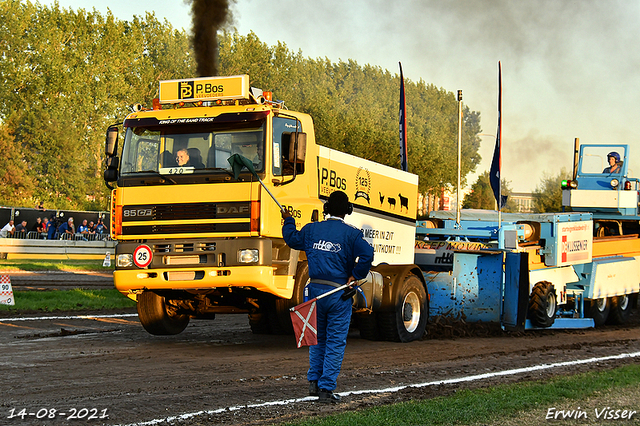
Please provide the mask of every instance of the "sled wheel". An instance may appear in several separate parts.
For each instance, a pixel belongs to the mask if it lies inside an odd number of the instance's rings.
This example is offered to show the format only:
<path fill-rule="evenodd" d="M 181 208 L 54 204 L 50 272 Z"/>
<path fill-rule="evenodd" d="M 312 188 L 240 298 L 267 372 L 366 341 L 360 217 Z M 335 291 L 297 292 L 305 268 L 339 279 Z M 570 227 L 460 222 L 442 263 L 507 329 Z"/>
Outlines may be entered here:
<path fill-rule="evenodd" d="M 547 281 L 542 281 L 535 284 L 535 285 L 530 296 L 528 314 L 531 321 L 536 327 L 549 327 L 553 325 L 557 308 L 557 302 L 554 285 Z"/>
<path fill-rule="evenodd" d="M 610 305 L 607 298 L 601 298 L 599 299 L 591 299 L 589 302 L 589 307 L 587 310 L 587 317 L 593 318 L 596 327 L 604 325 L 608 317 L 610 310 Z"/>
<path fill-rule="evenodd" d="M 630 316 L 632 307 L 631 298 L 627 295 L 622 295 L 609 298 L 610 306 L 610 310 L 608 318 L 606 322 L 612 324 L 623 324 L 627 322 Z"/>
<path fill-rule="evenodd" d="M 137 297 L 137 310 L 140 322 L 147 332 L 154 335 L 173 335 L 181 333 L 189 323 L 190 317 L 184 314 L 178 314 L 174 308 L 167 306 L 164 297 L 150 291 L 145 291 Z"/>
<path fill-rule="evenodd" d="M 404 342 L 409 342 L 421 338 L 425 332 L 428 316 L 428 301 L 426 291 L 421 280 L 417 276 L 410 274 L 404 280 L 394 291 L 395 310 L 386 312 L 380 312 L 378 316 L 378 322 L 381 336 L 384 340 Z"/>

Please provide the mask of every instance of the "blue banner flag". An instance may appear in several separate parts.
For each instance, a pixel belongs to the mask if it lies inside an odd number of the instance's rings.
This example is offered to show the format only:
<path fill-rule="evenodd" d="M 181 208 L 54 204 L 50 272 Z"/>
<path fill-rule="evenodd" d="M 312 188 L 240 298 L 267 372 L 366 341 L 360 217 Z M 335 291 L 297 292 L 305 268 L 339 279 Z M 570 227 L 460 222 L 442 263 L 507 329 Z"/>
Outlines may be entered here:
<path fill-rule="evenodd" d="M 404 81 L 401 63 L 399 61 L 400 71 L 400 81 L 401 79 L 400 91 L 399 123 L 400 150 L 401 168 L 404 171 L 408 171 L 408 163 L 407 140 L 406 106 L 405 94 Z"/>
<path fill-rule="evenodd" d="M 505 205 L 507 200 L 507 196 L 503 196 L 501 192 L 501 117 L 502 95 L 501 64 L 499 61 L 499 85 L 498 108 L 498 125 L 496 137 L 496 142 L 490 170 L 490 183 L 498 206 L 498 210 L 502 210 Z"/>

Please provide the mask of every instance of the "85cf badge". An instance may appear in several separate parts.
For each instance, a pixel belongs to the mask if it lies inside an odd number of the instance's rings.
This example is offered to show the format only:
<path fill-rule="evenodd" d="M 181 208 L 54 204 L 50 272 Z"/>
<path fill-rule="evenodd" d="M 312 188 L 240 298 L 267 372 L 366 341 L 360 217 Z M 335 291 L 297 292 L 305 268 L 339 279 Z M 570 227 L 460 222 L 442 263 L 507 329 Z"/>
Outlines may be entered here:
<path fill-rule="evenodd" d="M 360 167 L 356 174 L 356 183 L 355 187 L 356 191 L 354 201 L 360 198 L 364 198 L 369 205 L 370 203 L 371 179 L 369 170 L 365 168 Z"/>

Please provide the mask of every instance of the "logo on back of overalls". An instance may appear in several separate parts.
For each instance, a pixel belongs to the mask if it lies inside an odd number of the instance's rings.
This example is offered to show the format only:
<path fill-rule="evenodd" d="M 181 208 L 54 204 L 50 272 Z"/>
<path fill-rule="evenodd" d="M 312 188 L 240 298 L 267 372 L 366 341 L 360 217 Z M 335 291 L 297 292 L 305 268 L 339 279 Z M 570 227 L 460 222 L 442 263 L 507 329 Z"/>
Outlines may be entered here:
<path fill-rule="evenodd" d="M 342 250 L 340 244 L 334 243 L 327 241 L 321 240 L 313 244 L 313 249 L 329 252 L 333 252 L 336 253 Z"/>

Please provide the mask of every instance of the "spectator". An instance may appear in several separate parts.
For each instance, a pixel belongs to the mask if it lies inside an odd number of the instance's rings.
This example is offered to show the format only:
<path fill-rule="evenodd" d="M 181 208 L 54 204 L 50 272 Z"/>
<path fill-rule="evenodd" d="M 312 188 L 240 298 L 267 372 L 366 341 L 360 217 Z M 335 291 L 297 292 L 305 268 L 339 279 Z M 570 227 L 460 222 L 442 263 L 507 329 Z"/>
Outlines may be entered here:
<path fill-rule="evenodd" d="M 43 201 L 39 201 L 39 203 L 35 208 L 38 210 L 46 211 L 45 210 Z"/>
<path fill-rule="evenodd" d="M 74 220 L 73 217 L 70 217 L 67 222 L 66 222 L 59 226 L 58 231 L 59 235 L 61 233 L 60 238 L 62 238 L 65 236 L 71 235 L 75 234 L 74 224 Z"/>
<path fill-rule="evenodd" d="M 16 226 L 15 227 L 15 232 L 18 233 L 26 234 L 28 232 L 26 226 L 27 226 L 27 222 L 28 221 L 24 220 Z"/>
<path fill-rule="evenodd" d="M 45 216 L 42 220 L 41 230 L 39 231 L 41 236 L 41 237 L 46 239 L 46 235 L 48 231 L 49 227 L 49 221 Z"/>
<path fill-rule="evenodd" d="M 78 233 L 85 235 L 89 233 L 88 228 L 87 221 L 85 218 L 82 222 L 82 223 L 78 228 Z"/>
<path fill-rule="evenodd" d="M 52 214 L 48 223 L 47 234 L 47 238 L 50 240 L 54 239 L 57 231 L 58 225 L 58 220 L 54 214 Z"/>
<path fill-rule="evenodd" d="M 5 238 L 10 236 L 12 237 L 15 231 L 14 222 L 15 221 L 11 220 L 0 230 L 0 237 L 1 237 Z"/>
<path fill-rule="evenodd" d="M 98 218 L 98 220 L 95 228 L 96 234 L 100 234 L 101 235 L 105 233 L 106 232 L 106 228 L 103 223 L 102 220 L 102 218 Z"/>
<path fill-rule="evenodd" d="M 96 232 L 95 225 L 93 221 L 90 221 L 88 226 L 88 230 L 90 234 L 96 234 Z"/>
<path fill-rule="evenodd" d="M 94 234 L 95 232 L 91 230 L 87 223 L 87 219 L 83 219 L 82 223 L 78 228 L 78 232 L 82 237 L 82 239 L 88 241 L 90 235 Z"/>
<path fill-rule="evenodd" d="M 42 232 L 43 225 L 42 220 L 42 218 L 38 217 L 32 227 L 30 231 L 38 233 Z"/>

